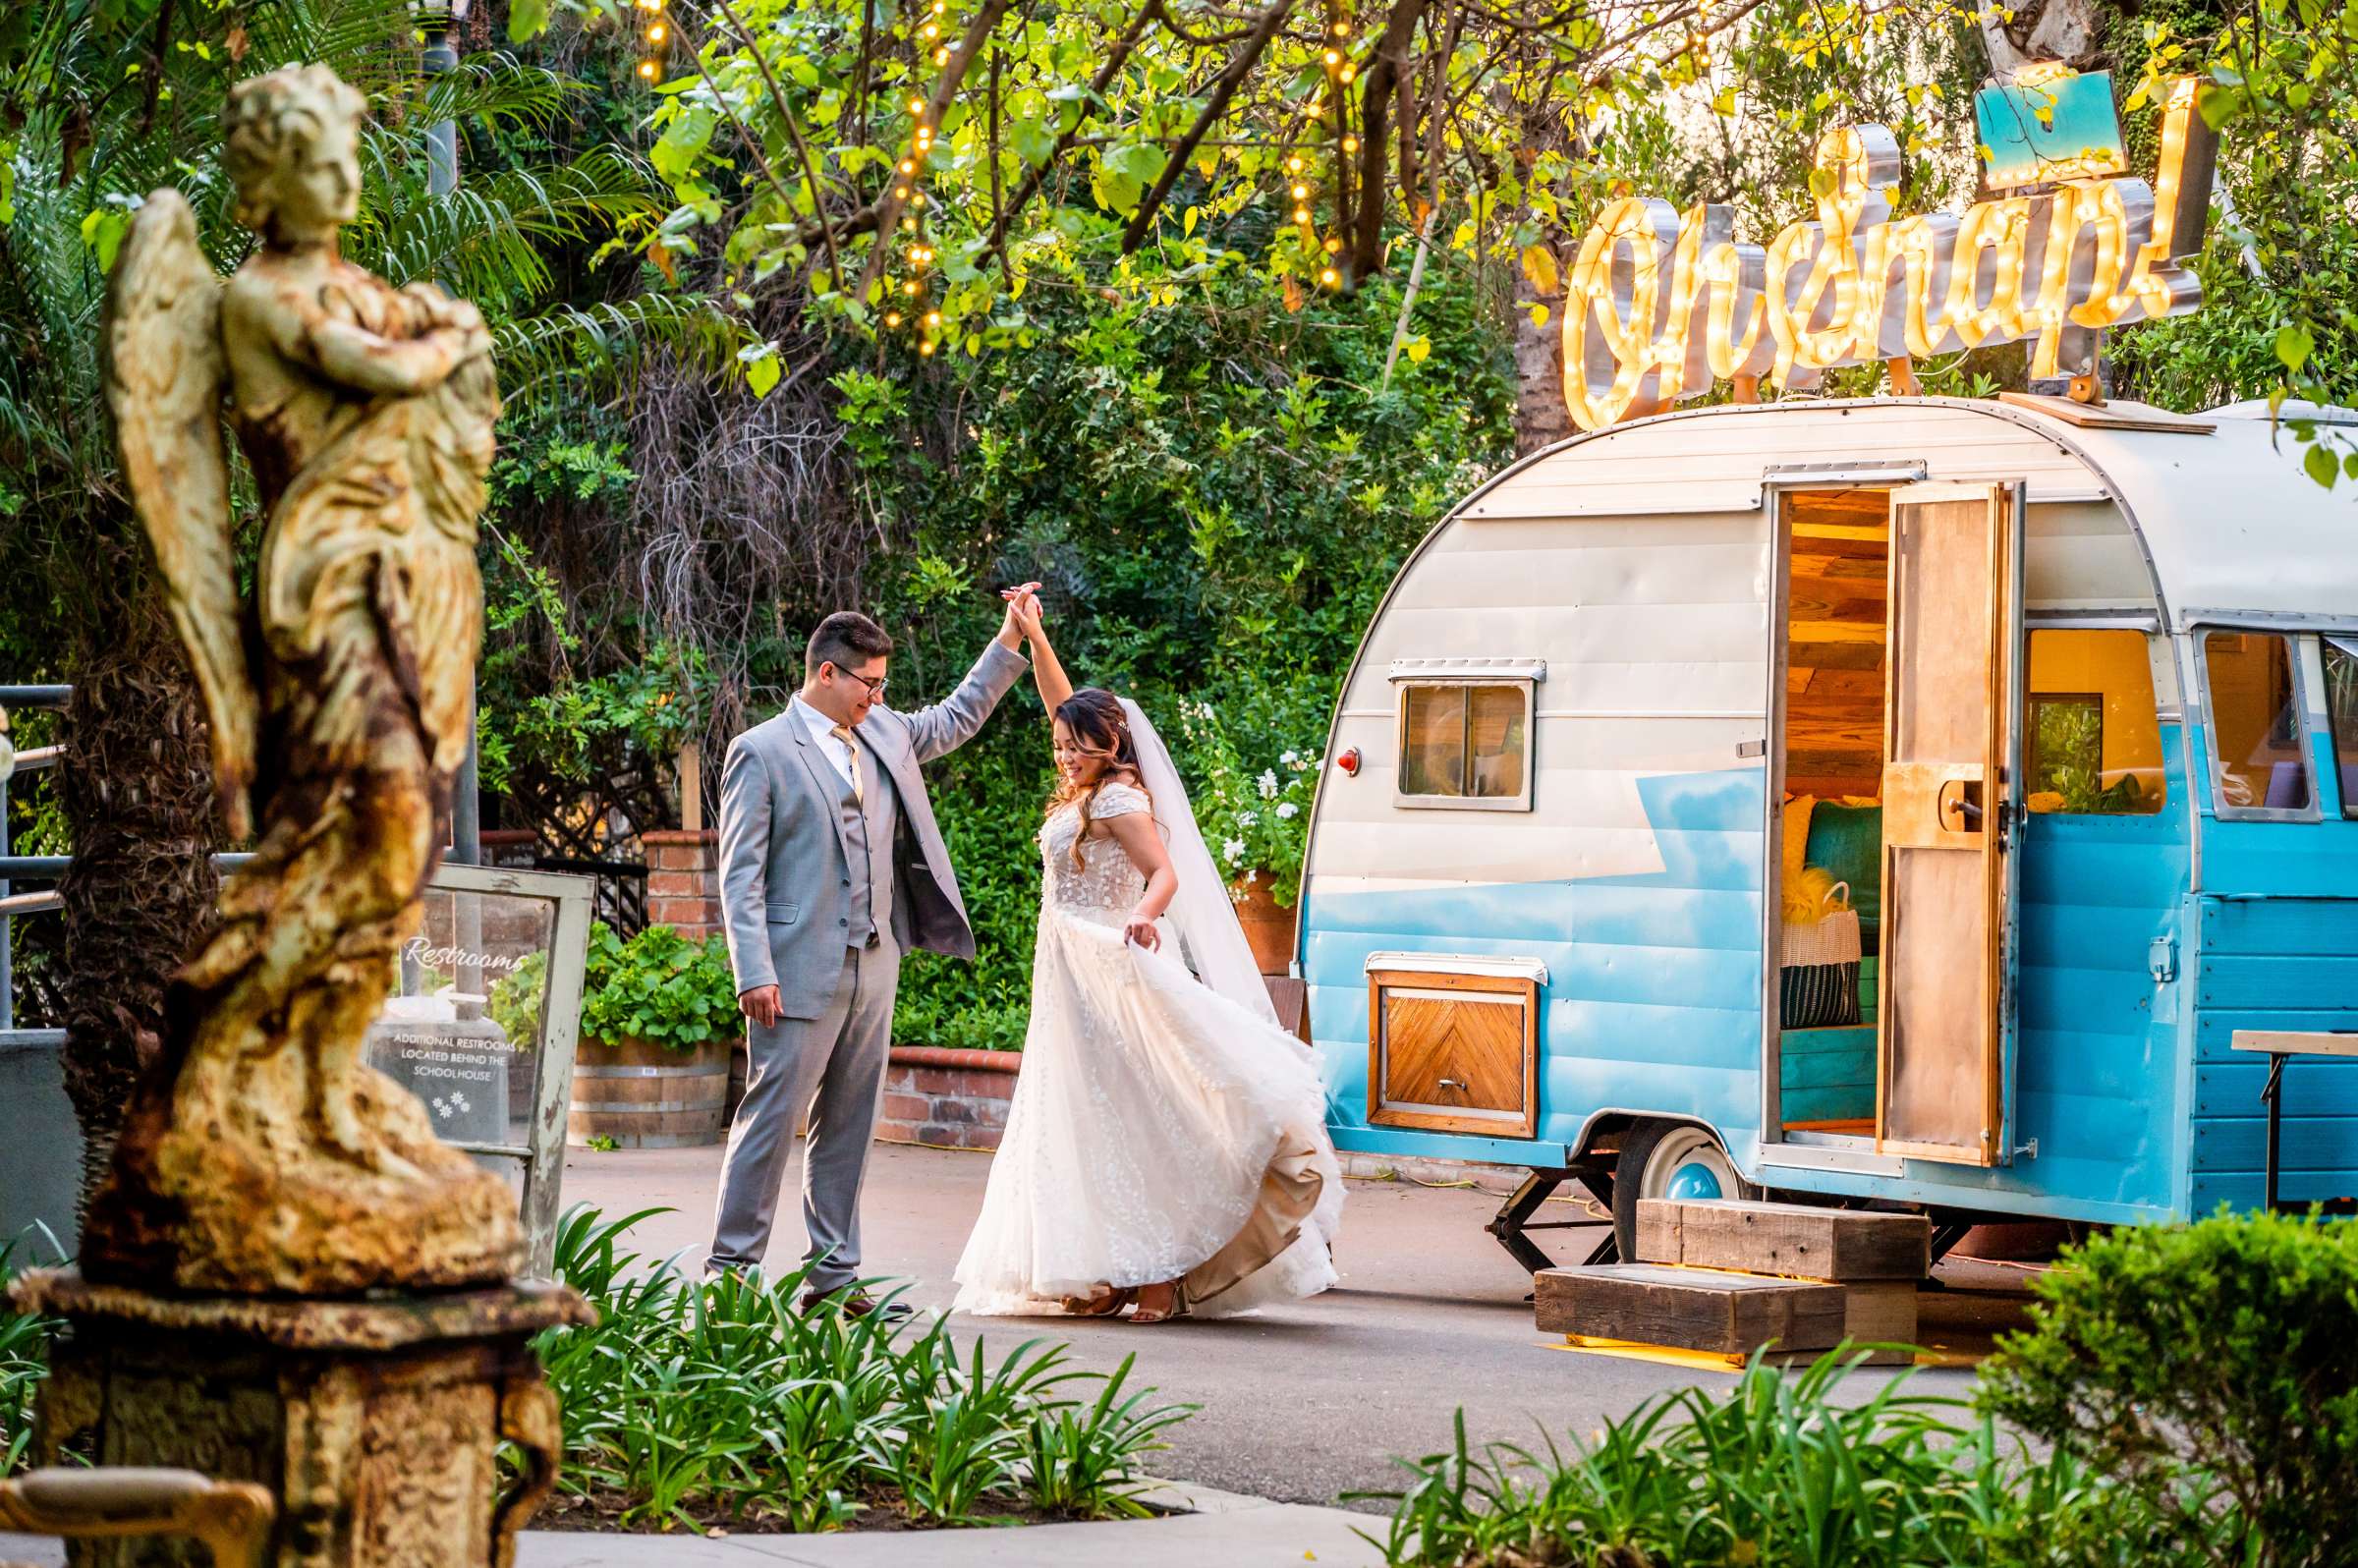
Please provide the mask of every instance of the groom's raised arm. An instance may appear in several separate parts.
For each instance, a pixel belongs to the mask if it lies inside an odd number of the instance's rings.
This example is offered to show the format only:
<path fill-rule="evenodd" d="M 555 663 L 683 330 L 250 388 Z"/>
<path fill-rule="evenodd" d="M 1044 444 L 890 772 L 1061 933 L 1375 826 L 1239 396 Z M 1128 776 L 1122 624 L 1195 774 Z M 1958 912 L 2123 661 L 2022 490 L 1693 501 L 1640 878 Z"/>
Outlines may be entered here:
<path fill-rule="evenodd" d="M 1028 668 L 1028 661 L 1011 646 L 1006 630 L 991 643 L 956 690 L 940 702 L 904 714 L 917 761 L 927 762 L 957 749 L 971 739 Z"/>

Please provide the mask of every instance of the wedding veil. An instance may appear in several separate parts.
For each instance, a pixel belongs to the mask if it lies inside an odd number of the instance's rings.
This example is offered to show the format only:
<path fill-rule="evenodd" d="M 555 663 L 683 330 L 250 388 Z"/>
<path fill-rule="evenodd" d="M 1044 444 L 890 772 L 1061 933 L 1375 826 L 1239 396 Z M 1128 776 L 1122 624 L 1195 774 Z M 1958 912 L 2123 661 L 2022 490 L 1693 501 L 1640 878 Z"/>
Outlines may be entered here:
<path fill-rule="evenodd" d="M 1187 793 L 1164 744 L 1139 705 L 1125 697 L 1119 701 L 1129 723 L 1141 773 L 1178 881 L 1178 890 L 1167 912 L 1203 983 L 1274 1026 L 1278 1022 L 1258 967 L 1226 891 L 1226 884 L 1199 830 Z"/>

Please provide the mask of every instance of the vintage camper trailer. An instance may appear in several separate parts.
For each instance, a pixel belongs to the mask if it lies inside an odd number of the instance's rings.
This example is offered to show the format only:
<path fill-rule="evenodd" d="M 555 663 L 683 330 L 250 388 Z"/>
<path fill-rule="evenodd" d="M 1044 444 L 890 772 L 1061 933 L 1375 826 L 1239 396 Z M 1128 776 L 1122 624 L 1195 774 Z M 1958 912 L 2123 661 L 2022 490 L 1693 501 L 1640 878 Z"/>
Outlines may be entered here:
<path fill-rule="evenodd" d="M 2271 1148 L 2266 1046 L 2331 1053 L 2358 1032 L 2358 499 L 2303 476 L 2298 444 L 2250 406 L 2200 417 L 2016 398 L 1790 402 L 1679 412 L 1589 432 L 1513 466 L 1467 499 L 1412 554 L 1368 631 L 1337 706 L 1308 847 L 1297 959 L 1342 1149 L 1488 1161 L 1534 1173 L 1495 1229 L 1534 1267 L 1546 1260 L 1519 1232 L 1552 1184 L 1576 1172 L 1609 1195 L 1624 1228 L 1639 1197 L 1807 1194 L 1917 1204 L 1955 1223 L 1993 1212 L 2105 1222 L 2162 1220 L 2261 1203 Z M 1858 1025 L 1784 1029 L 1778 992 L 1784 892 L 1810 867 L 1847 883 L 1864 938 Z M 2280 1189 L 2291 1202 L 2358 1194 L 2358 1058 L 2297 1055 L 2283 1081 Z"/>

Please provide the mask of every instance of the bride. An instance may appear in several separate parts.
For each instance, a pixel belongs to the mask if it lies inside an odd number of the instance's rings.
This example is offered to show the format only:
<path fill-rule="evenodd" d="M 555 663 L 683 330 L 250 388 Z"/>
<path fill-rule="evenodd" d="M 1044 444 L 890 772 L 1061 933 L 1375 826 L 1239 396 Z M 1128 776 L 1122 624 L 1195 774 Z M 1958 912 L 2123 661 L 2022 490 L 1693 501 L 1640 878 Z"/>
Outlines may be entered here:
<path fill-rule="evenodd" d="M 1310 1052 L 1280 1026 L 1167 753 L 1138 705 L 1097 689 L 1073 690 L 1043 633 L 1035 596 L 1012 589 L 1053 729 L 1058 784 L 1041 830 L 1043 880 L 1029 1027 L 1020 1076 L 980 1216 L 957 1268 L 957 1310 L 989 1316 L 1062 1312 L 1157 1324 L 1185 1315 L 1229 1316 L 1271 1300 L 1316 1294 L 1336 1281 L 1329 1250 L 1343 1206 L 1340 1169 L 1324 1128 L 1325 1092 Z"/>

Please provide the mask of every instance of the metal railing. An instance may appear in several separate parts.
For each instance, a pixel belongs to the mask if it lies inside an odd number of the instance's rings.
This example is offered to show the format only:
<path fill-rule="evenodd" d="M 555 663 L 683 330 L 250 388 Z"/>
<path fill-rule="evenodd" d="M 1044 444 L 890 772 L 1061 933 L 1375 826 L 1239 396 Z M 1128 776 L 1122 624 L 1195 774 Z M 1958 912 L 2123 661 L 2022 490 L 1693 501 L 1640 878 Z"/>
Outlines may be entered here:
<path fill-rule="evenodd" d="M 0 773 L 0 1031 L 14 1025 L 13 920 L 16 916 L 55 910 L 60 905 L 54 891 L 20 895 L 12 892 L 12 879 L 25 876 L 50 880 L 64 872 L 66 857 L 15 857 L 11 853 L 10 775 Z M 63 709 L 73 689 L 66 685 L 0 685 L 0 712 L 13 708 Z M 62 744 L 16 753 L 11 772 L 24 773 L 56 767 L 64 752 Z"/>

